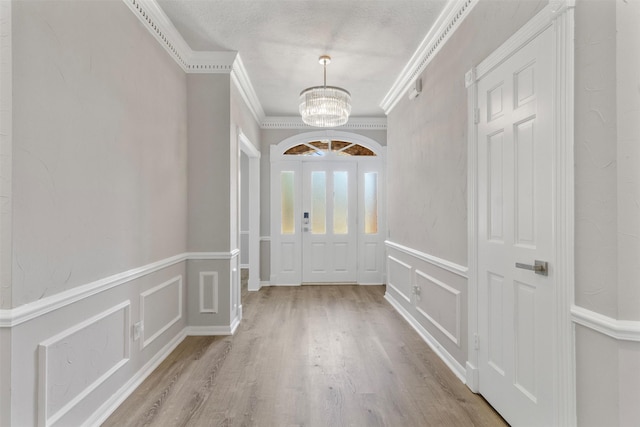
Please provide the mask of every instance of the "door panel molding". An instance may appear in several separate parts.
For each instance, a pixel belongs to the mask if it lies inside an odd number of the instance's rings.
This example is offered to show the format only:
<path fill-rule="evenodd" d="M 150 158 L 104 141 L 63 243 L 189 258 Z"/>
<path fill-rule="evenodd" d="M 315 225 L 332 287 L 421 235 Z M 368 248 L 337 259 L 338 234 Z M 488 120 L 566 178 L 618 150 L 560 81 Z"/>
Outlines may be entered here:
<path fill-rule="evenodd" d="M 533 18 L 493 53 L 464 76 L 468 92 L 468 214 L 469 268 L 468 343 L 476 342 L 478 335 L 478 239 L 479 233 L 477 124 L 478 118 L 478 81 L 489 72 L 517 52 L 546 29 L 553 26 L 553 44 L 550 48 L 554 59 L 553 69 L 554 91 L 552 96 L 554 141 L 552 167 L 555 212 L 554 210 L 555 233 L 554 238 L 556 285 L 554 291 L 554 308 L 552 314 L 556 328 L 553 338 L 556 359 L 554 365 L 554 398 L 555 402 L 554 425 L 576 426 L 575 349 L 573 326 L 571 319 L 571 305 L 574 293 L 574 214 L 573 210 L 574 198 L 573 134 L 574 122 L 573 108 L 574 66 L 574 0 L 553 1 Z M 479 391 L 478 370 L 478 351 L 474 346 L 468 345 L 467 383 L 474 392 Z"/>

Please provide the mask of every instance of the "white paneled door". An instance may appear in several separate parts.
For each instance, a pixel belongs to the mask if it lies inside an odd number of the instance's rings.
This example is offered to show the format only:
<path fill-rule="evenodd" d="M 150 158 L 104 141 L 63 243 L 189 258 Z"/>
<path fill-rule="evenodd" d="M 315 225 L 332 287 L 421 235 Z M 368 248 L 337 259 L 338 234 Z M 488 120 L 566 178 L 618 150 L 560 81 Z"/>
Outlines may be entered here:
<path fill-rule="evenodd" d="M 554 269 L 553 142 L 553 29 L 550 27 L 478 81 L 478 235 L 478 281 L 479 383 L 480 392 L 513 426 L 548 426 L 554 423 L 553 343 L 554 329 L 554 288 L 556 284 Z"/>
<path fill-rule="evenodd" d="M 304 162 L 303 166 L 302 199 L 302 241 L 303 246 L 302 269 L 302 283 L 344 283 L 357 282 L 357 178 L 355 162 Z"/>

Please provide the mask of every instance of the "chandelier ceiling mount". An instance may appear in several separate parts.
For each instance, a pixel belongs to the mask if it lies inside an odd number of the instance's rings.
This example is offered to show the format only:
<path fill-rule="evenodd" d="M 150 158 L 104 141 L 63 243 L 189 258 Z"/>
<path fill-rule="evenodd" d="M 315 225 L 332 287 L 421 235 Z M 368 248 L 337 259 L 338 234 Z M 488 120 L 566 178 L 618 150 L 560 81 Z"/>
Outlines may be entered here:
<path fill-rule="evenodd" d="M 349 92 L 342 88 L 333 86 L 326 86 L 326 67 L 331 61 L 330 56 L 326 55 L 319 56 L 319 63 L 323 65 L 324 73 L 324 77 L 323 86 L 309 87 L 301 92 L 299 102 L 299 109 L 303 122 L 308 125 L 316 127 L 334 127 L 344 125 L 348 120 L 351 110 L 351 97 Z"/>

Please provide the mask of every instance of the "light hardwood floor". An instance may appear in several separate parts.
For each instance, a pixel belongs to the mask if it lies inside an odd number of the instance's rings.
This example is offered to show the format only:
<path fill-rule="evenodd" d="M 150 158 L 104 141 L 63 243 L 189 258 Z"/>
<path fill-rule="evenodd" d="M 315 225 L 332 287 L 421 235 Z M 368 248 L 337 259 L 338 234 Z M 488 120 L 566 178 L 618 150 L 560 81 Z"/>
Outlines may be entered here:
<path fill-rule="evenodd" d="M 265 288 L 255 293 L 243 293 L 244 319 L 233 337 L 187 337 L 176 349 L 111 416 L 103 425 L 108 426 L 443 426 L 505 426 L 505 422 L 481 397 L 472 393 L 451 372 L 383 298 L 384 286 L 305 286 Z"/>

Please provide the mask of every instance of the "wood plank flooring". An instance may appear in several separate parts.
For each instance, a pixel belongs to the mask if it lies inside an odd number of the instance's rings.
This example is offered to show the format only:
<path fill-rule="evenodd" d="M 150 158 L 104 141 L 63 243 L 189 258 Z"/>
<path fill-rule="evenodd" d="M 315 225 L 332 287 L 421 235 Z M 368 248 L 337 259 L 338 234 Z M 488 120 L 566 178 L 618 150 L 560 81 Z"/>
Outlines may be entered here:
<path fill-rule="evenodd" d="M 505 422 L 481 397 L 472 393 L 450 371 L 413 330 L 383 298 L 384 286 L 305 286 L 265 288 L 255 293 L 243 293 L 244 318 L 234 337 L 187 337 L 176 349 L 111 416 L 103 425 L 112 426 L 505 426 Z"/>

